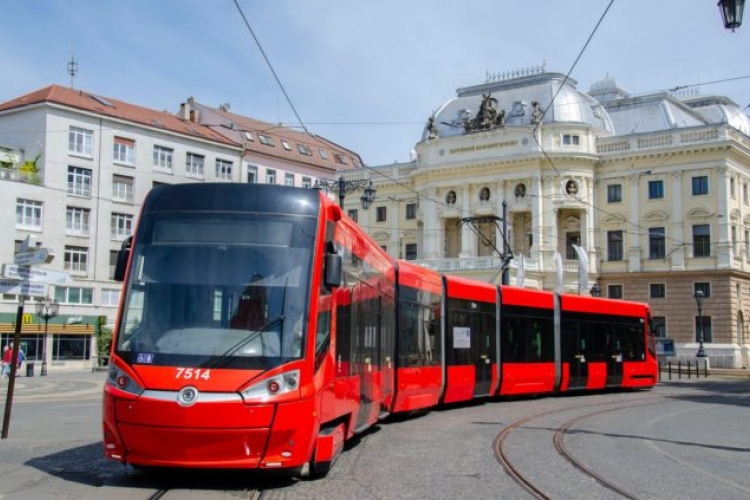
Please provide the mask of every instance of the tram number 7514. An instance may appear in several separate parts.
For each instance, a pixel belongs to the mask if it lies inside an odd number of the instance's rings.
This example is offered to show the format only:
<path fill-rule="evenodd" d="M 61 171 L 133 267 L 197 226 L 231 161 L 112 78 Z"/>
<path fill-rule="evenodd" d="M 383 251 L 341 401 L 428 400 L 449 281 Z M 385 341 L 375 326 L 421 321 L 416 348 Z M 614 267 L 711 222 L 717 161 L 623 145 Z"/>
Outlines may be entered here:
<path fill-rule="evenodd" d="M 175 378 L 179 379 L 188 380 L 198 380 L 196 379 L 210 380 L 210 374 L 211 370 L 206 370 L 191 368 L 177 367 Z"/>

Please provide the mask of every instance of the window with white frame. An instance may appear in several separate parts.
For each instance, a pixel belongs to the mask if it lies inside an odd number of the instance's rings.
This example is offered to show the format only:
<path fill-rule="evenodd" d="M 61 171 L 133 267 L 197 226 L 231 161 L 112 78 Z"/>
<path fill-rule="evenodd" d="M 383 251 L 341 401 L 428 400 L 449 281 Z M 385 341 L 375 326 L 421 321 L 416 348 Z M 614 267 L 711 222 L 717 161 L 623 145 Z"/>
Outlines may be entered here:
<path fill-rule="evenodd" d="M 272 169 L 268 169 L 266 172 L 266 183 L 269 184 L 276 184 L 276 170 Z"/>
<path fill-rule="evenodd" d="M 16 201 L 16 228 L 20 229 L 41 230 L 42 228 L 42 210 L 43 204 L 39 201 L 18 198 Z"/>
<path fill-rule="evenodd" d="M 74 195 L 79 196 L 90 197 L 91 195 L 92 179 L 92 171 L 89 169 L 72 166 L 68 166 L 68 193 Z"/>
<path fill-rule="evenodd" d="M 750 230 L 746 229 L 744 232 L 745 255 L 745 260 L 750 260 Z"/>
<path fill-rule="evenodd" d="M 231 180 L 232 174 L 233 162 L 227 160 L 221 159 L 216 159 L 215 167 L 216 171 L 216 178 L 219 179 Z"/>
<path fill-rule="evenodd" d="M 285 186 L 294 186 L 295 177 L 293 173 L 285 173 Z"/>
<path fill-rule="evenodd" d="M 87 271 L 88 257 L 88 248 L 84 247 L 68 246 L 66 244 L 64 254 L 64 270 L 74 273 L 81 274 L 85 274 Z"/>
<path fill-rule="evenodd" d="M 302 187 L 307 188 L 311 188 L 312 184 L 311 178 L 309 177 L 302 177 Z"/>
<path fill-rule="evenodd" d="M 113 175 L 112 194 L 113 200 L 132 203 L 134 200 L 134 181 L 132 177 Z"/>
<path fill-rule="evenodd" d="M 247 170 L 247 183 L 257 183 L 257 168 L 256 166 L 248 165 Z"/>
<path fill-rule="evenodd" d="M 161 146 L 155 145 L 153 151 L 153 165 L 158 169 L 166 171 L 172 171 L 172 166 L 174 151 L 173 149 Z"/>
<path fill-rule="evenodd" d="M 135 140 L 119 137 L 114 137 L 113 158 L 115 162 L 123 163 L 128 165 L 132 165 L 135 163 L 134 156 L 134 152 Z"/>
<path fill-rule="evenodd" d="M 76 236 L 89 236 L 90 210 L 91 209 L 75 207 L 67 207 L 66 216 L 66 234 Z"/>
<path fill-rule="evenodd" d="M 133 224 L 133 216 L 129 214 L 117 213 L 112 213 L 111 218 L 111 238 L 114 240 L 123 240 L 132 234 Z"/>
<path fill-rule="evenodd" d="M 187 153 L 186 158 L 186 175 L 189 177 L 199 178 L 203 178 L 204 174 L 204 156 L 191 153 Z"/>
<path fill-rule="evenodd" d="M 120 289 L 109 289 L 105 288 L 101 290 L 101 306 L 118 306 L 120 297 Z"/>
<path fill-rule="evenodd" d="M 60 303 L 71 304 L 93 304 L 93 288 L 79 287 L 67 287 L 55 286 L 54 300 Z"/>
<path fill-rule="evenodd" d="M 69 130 L 69 152 L 71 153 L 88 156 L 92 156 L 93 148 L 93 131 L 77 127 L 71 126 Z"/>
<path fill-rule="evenodd" d="M 281 142 L 284 149 L 288 151 L 292 151 L 290 150 L 292 149 L 288 141 L 282 139 Z"/>

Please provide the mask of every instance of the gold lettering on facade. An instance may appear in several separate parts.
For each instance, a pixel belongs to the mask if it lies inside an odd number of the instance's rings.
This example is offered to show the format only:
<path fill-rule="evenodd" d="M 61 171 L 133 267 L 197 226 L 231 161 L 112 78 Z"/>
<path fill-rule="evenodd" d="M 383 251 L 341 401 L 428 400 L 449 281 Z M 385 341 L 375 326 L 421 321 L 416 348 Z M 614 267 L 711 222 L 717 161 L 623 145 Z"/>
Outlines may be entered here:
<path fill-rule="evenodd" d="M 449 154 L 454 154 L 468 152 L 499 148 L 515 146 L 519 144 L 518 140 L 512 140 L 510 141 L 498 142 L 476 145 L 453 148 L 449 150 Z"/>

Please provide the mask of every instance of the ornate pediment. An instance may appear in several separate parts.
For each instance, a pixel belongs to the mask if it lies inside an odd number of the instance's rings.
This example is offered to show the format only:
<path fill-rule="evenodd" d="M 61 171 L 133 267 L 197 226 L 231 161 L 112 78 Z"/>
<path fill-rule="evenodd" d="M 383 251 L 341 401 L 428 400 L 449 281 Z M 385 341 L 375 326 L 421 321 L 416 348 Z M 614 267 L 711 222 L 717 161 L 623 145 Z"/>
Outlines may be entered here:
<path fill-rule="evenodd" d="M 714 213 L 702 207 L 698 207 L 691 210 L 686 213 L 686 219 L 707 219 L 713 217 Z"/>
<path fill-rule="evenodd" d="M 601 223 L 605 226 L 610 227 L 620 227 L 626 223 L 626 220 L 624 216 L 617 214 L 611 214 L 602 219 Z"/>
<path fill-rule="evenodd" d="M 669 216 L 666 212 L 660 211 L 651 211 L 643 216 L 643 220 L 647 222 L 662 222 L 668 220 Z"/>

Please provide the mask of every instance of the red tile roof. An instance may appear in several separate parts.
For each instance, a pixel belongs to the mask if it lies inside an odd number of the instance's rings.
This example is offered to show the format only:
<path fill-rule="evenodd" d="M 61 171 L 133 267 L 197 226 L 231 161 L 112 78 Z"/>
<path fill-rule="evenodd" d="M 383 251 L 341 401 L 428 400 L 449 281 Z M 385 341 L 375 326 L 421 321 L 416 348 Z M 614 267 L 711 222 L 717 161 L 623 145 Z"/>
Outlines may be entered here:
<path fill-rule="evenodd" d="M 322 137 L 293 129 L 288 126 L 264 122 L 248 117 L 232 113 L 223 108 L 213 108 L 197 102 L 190 98 L 184 106 L 199 112 L 196 121 L 208 126 L 232 139 L 242 142 L 248 152 L 285 159 L 325 168 L 329 170 L 348 170 L 362 167 L 362 161 L 359 155 Z M 273 146 L 265 144 L 259 138 L 260 133 L 272 139 Z M 311 154 L 307 155 L 300 152 L 299 145 L 309 148 Z M 242 137 L 243 132 L 252 132 L 252 142 Z M 345 164 L 337 160 L 337 154 L 344 158 Z M 320 153 L 321 150 L 325 151 L 327 157 L 323 158 Z M 281 141 L 288 143 L 289 149 L 285 148 Z"/>
<path fill-rule="evenodd" d="M 163 111 L 158 111 L 127 103 L 113 98 L 100 96 L 80 90 L 76 90 L 56 85 L 52 85 L 0 104 L 0 112 L 11 110 L 42 103 L 51 103 L 74 108 L 138 124 L 144 126 L 168 131 L 221 143 L 225 145 L 240 147 L 240 145 L 208 127 L 181 119 L 178 115 Z"/>

